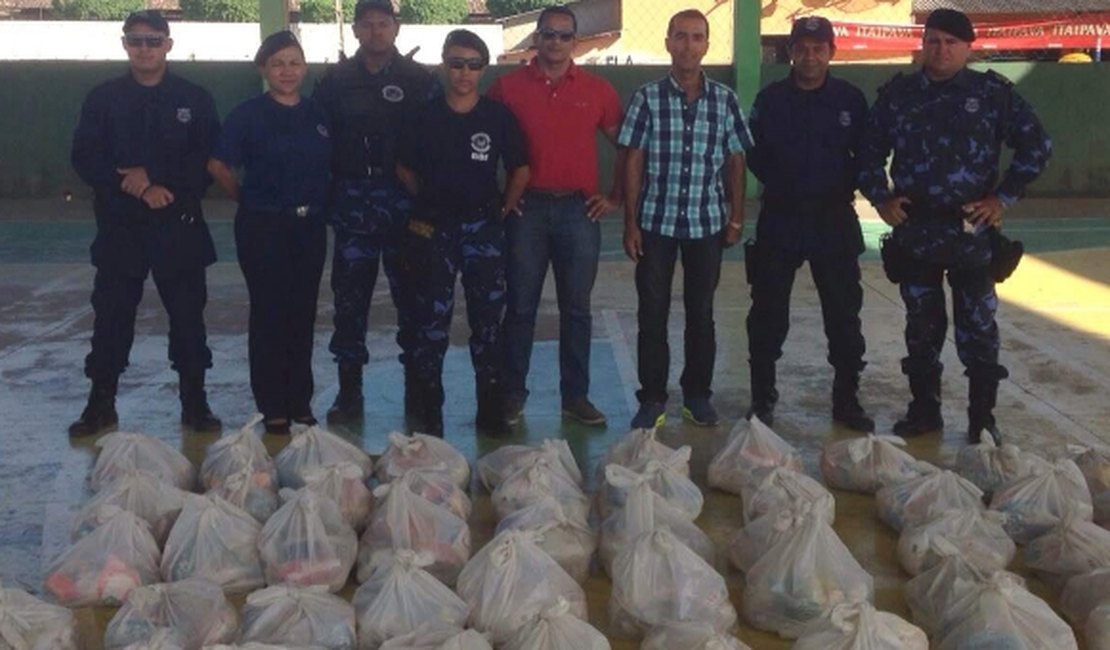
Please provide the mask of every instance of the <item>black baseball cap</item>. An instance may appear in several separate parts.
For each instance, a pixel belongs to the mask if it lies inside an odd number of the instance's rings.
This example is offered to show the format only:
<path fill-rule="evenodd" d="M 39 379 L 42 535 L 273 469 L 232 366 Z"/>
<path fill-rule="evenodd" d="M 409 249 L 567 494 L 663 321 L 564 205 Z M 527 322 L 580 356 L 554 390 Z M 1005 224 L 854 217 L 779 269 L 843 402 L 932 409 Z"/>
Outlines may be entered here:
<path fill-rule="evenodd" d="M 975 41 L 975 33 L 971 22 L 967 15 L 957 10 L 949 9 L 937 9 L 930 14 L 925 24 L 925 29 L 935 29 L 948 33 L 962 41 L 969 43 Z"/>
<path fill-rule="evenodd" d="M 808 17 L 799 18 L 794 21 L 788 41 L 791 44 L 800 38 L 805 37 L 813 38 L 821 42 L 826 42 L 831 46 L 835 46 L 835 38 L 833 28 L 831 22 L 826 18 L 819 16 L 806 16 Z"/>
<path fill-rule="evenodd" d="M 359 0 L 355 7 L 354 18 L 356 22 L 362 18 L 364 14 L 374 10 L 395 18 L 397 16 L 391 0 Z"/>
<path fill-rule="evenodd" d="M 133 12 L 126 17 L 123 27 L 125 33 L 131 31 L 134 26 L 140 24 L 144 24 L 155 30 L 163 33 L 168 36 L 170 33 L 169 25 L 166 19 L 160 11 L 154 10 L 143 10 Z"/>

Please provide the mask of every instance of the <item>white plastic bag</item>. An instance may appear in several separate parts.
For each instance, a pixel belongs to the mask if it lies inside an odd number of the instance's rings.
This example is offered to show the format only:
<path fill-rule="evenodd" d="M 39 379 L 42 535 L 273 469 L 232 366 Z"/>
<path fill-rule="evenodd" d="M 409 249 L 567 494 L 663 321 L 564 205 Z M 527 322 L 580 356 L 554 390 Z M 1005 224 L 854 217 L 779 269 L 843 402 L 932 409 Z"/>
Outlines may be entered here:
<path fill-rule="evenodd" d="M 304 645 L 279 645 L 257 642 L 246 642 L 238 644 L 218 644 L 205 646 L 204 650 L 329 650 L 317 645 L 308 646 Z"/>
<path fill-rule="evenodd" d="M 338 506 L 330 499 L 320 497 L 306 489 L 294 490 L 282 489 L 281 496 L 286 502 L 267 522 L 260 533 L 258 545 L 267 584 L 274 585 L 284 583 L 298 586 L 323 585 L 333 592 L 340 590 L 346 583 L 358 551 L 358 538 L 339 512 Z"/>
<path fill-rule="evenodd" d="M 1074 517 L 1066 517 L 1062 523 L 1029 543 L 1024 550 L 1025 565 L 1036 572 L 1052 587 L 1059 589 L 1071 577 L 1099 568 L 1110 569 L 1110 532 L 1091 522 Z"/>
<path fill-rule="evenodd" d="M 831 442 L 825 445 L 820 460 L 821 471 L 828 485 L 840 489 L 869 493 L 873 493 L 882 487 L 905 482 L 920 475 L 916 459 L 902 449 L 907 443 L 902 437 L 869 434 L 863 437 Z"/>
<path fill-rule="evenodd" d="M 249 595 L 243 608 L 240 641 L 247 641 L 304 646 L 318 646 L 332 650 L 350 650 L 356 647 L 356 621 L 354 608 L 345 600 L 329 593 L 323 585 L 302 588 L 289 585 L 279 585 L 266 588 Z"/>
<path fill-rule="evenodd" d="M 658 441 L 656 428 L 649 429 L 633 429 L 616 441 L 606 452 L 604 456 L 595 468 L 595 483 L 599 485 L 604 481 L 605 468 L 612 463 L 626 467 L 635 467 L 652 459 L 661 460 L 670 457 L 676 450 Z M 690 468 L 686 467 L 683 473 L 688 477 Z"/>
<path fill-rule="evenodd" d="M 300 488 L 304 486 L 303 473 L 308 468 L 328 465 L 339 462 L 353 462 L 361 468 L 365 479 L 370 477 L 373 467 L 373 463 L 368 455 L 359 447 L 335 434 L 317 426 L 313 426 L 302 429 L 294 428 L 290 442 L 275 458 L 280 487 L 286 488 Z"/>
<path fill-rule="evenodd" d="M 616 509 L 623 507 L 630 489 L 639 482 L 647 482 L 653 490 L 671 505 L 685 513 L 691 521 L 695 520 L 700 514 L 704 505 L 704 498 L 699 488 L 676 468 L 688 466 L 691 450 L 690 446 L 685 446 L 674 452 L 671 458 L 662 461 L 653 459 L 648 461 L 639 469 L 613 465 L 606 468 L 606 479 L 597 493 L 595 504 L 599 520 L 604 520 Z M 615 483 L 612 478 L 620 478 Z"/>
<path fill-rule="evenodd" d="M 357 533 L 361 532 L 369 522 L 372 509 L 372 496 L 364 481 L 363 471 L 357 464 L 345 461 L 306 469 L 301 473 L 306 487 L 317 494 L 330 498 L 337 504 L 344 519 Z"/>
<path fill-rule="evenodd" d="M 938 650 L 998 650 L 1019 649 L 1078 650 L 1077 642 L 1069 625 L 1055 614 L 1045 602 L 1028 591 L 1012 575 L 1005 572 L 998 572 L 988 577 L 984 583 L 951 606 L 942 623 L 940 633 L 935 640 Z"/>
<path fill-rule="evenodd" d="M 732 628 L 738 618 L 730 601 L 724 578 L 666 528 L 643 533 L 630 546 L 619 553 L 613 563 L 613 586 L 609 603 L 610 633 L 617 636 L 636 638 L 655 626 L 682 621 L 702 621 L 723 632 Z"/>
<path fill-rule="evenodd" d="M 279 506 L 278 487 L 276 469 L 271 472 L 255 470 L 244 466 L 241 470 L 226 477 L 222 483 L 207 493 L 221 497 L 233 505 L 246 511 L 261 524 L 265 524 Z"/>
<path fill-rule="evenodd" d="M 793 646 L 793 650 L 929 650 L 929 644 L 925 632 L 896 615 L 879 611 L 866 602 L 840 604 L 834 607 L 827 617 L 821 618 L 807 626 Z"/>
<path fill-rule="evenodd" d="M 160 628 L 155 631 L 152 635 L 139 641 L 123 646 L 118 646 L 123 650 L 189 650 L 182 640 L 182 636 L 172 629 Z M 211 645 L 205 645 L 205 650 L 211 648 Z"/>
<path fill-rule="evenodd" d="M 469 485 L 470 475 L 469 463 L 463 455 L 443 439 L 419 433 L 408 436 L 394 431 L 389 436 L 390 443 L 378 460 L 373 471 L 381 483 L 391 482 L 409 469 L 442 466 L 446 468 L 446 473 L 461 488 L 465 489 Z"/>
<path fill-rule="evenodd" d="M 1095 607 L 1104 602 L 1110 602 L 1110 568 L 1101 568 L 1071 577 L 1066 583 L 1059 601 L 1060 611 L 1077 629 L 1082 629 Z"/>
<path fill-rule="evenodd" d="M 789 508 L 799 508 L 805 505 L 810 511 L 821 516 L 831 525 L 835 522 L 835 501 L 833 495 L 821 484 L 803 473 L 784 467 L 760 468 L 749 474 L 749 479 L 740 489 L 743 505 L 745 522 L 750 523 L 766 514 Z"/>
<path fill-rule="evenodd" d="M 473 507 L 471 499 L 463 489 L 459 487 L 446 472 L 446 466 L 442 464 L 425 468 L 413 468 L 402 473 L 401 477 L 410 476 L 404 484 L 417 495 L 431 502 L 436 505 L 444 507 L 460 518 L 465 520 L 469 519 Z M 381 507 L 381 502 L 385 499 L 375 499 L 375 507 Z"/>
<path fill-rule="evenodd" d="M 935 538 L 943 538 L 961 550 L 967 561 L 982 572 L 989 573 L 1006 568 L 1016 554 L 1016 547 L 1003 528 L 1001 522 L 1004 518 L 992 512 L 979 512 L 967 510 L 945 513 L 916 526 L 905 528 L 899 538 L 897 552 L 901 565 L 910 575 L 916 575 L 930 568 L 943 557 L 936 552 Z"/>
<path fill-rule="evenodd" d="M 782 467 L 804 473 L 804 468 L 795 449 L 754 416 L 749 420 L 740 420 L 733 428 L 724 447 L 712 459 L 708 468 L 708 483 L 711 487 L 736 494 L 740 493 L 749 473 L 762 468 Z"/>
<path fill-rule="evenodd" d="M 73 607 L 93 605 L 117 605 L 122 603 L 132 589 L 160 581 L 159 566 L 160 552 L 146 522 L 130 512 L 110 506 L 101 509 L 101 523 L 94 531 L 77 541 L 46 567 L 45 589 L 58 604 Z"/>
<path fill-rule="evenodd" d="M 154 475 L 162 480 L 183 490 L 190 491 L 196 483 L 196 470 L 185 456 L 165 442 L 141 433 L 116 432 L 105 435 L 96 441 L 95 446 L 100 449 L 96 462 L 91 474 L 91 488 L 95 493 L 119 476 L 128 472 L 140 470 Z"/>
<path fill-rule="evenodd" d="M 502 650 L 610 650 L 611 646 L 605 636 L 587 622 L 571 613 L 571 604 L 561 597 L 555 603 L 541 611 L 534 621 L 518 629 L 502 646 Z"/>
<path fill-rule="evenodd" d="M 236 434 L 219 439 L 208 448 L 200 472 L 201 485 L 209 492 L 217 494 L 232 504 L 245 510 L 261 523 L 265 522 L 278 507 L 278 483 L 276 465 L 258 436 L 253 431 L 253 427 L 261 418 L 260 414 Z"/>
<path fill-rule="evenodd" d="M 71 539 L 75 541 L 95 529 L 101 510 L 107 506 L 120 508 L 132 512 L 148 523 L 152 534 L 159 545 L 164 543 L 184 504 L 185 497 L 188 493 L 148 472 L 131 469 L 115 475 L 115 479 L 105 485 L 87 501 L 75 515 L 70 528 Z"/>
<path fill-rule="evenodd" d="M 577 518 L 567 513 L 553 497 L 548 497 L 507 516 L 498 523 L 496 534 L 509 530 L 514 530 L 538 533 L 537 544 L 546 552 L 573 578 L 581 584 L 588 578 L 592 556 L 597 547 L 597 535 L 584 518 Z"/>
<path fill-rule="evenodd" d="M 583 619 L 587 618 L 585 593 L 576 581 L 535 543 L 533 534 L 519 531 L 507 531 L 496 536 L 467 563 L 458 578 L 458 593 L 471 607 L 470 622 L 474 628 L 486 633 L 494 645 L 504 643 L 515 632 L 561 598 L 570 604 L 570 613 Z"/>
<path fill-rule="evenodd" d="M 1036 455 L 1021 451 L 1017 446 L 1006 443 L 998 447 L 989 432 L 982 432 L 980 443 L 965 447 L 958 452 L 956 464 L 957 472 L 977 486 L 987 495 L 991 495 L 1000 486 L 1028 475 L 1040 468 L 1047 468 L 1049 463 Z"/>
<path fill-rule="evenodd" d="M 691 622 L 670 623 L 652 628 L 646 635 L 639 650 L 753 650 L 733 636 L 720 632 L 711 625 L 703 622 L 693 621 Z"/>
<path fill-rule="evenodd" d="M 1095 649 L 1110 648 L 1110 601 L 1104 601 L 1090 613 L 1084 630 L 1088 648 Z"/>
<path fill-rule="evenodd" d="M 1094 521 L 1104 527 L 1110 527 L 1110 448 L 1087 448 L 1073 459 L 1085 478 L 1092 497 L 1094 508 Z"/>
<path fill-rule="evenodd" d="M 4 588 L 0 584 L 0 647 L 27 650 L 77 650 L 77 640 L 76 622 L 71 611 L 66 608 L 44 602 L 19 589 Z"/>
<path fill-rule="evenodd" d="M 258 547 L 262 526 L 245 511 L 230 504 L 216 495 L 189 495 L 182 513 L 167 540 L 161 561 L 161 575 L 168 583 L 195 577 L 207 579 L 219 585 L 229 593 L 249 591 L 265 585 Z"/>
<path fill-rule="evenodd" d="M 939 559 L 932 567 L 912 578 L 905 586 L 905 597 L 915 623 L 929 634 L 936 634 L 944 616 L 952 604 L 980 587 L 989 575 L 979 570 L 966 559 L 958 548 L 943 538 L 937 537 L 932 539 L 933 551 Z"/>
<path fill-rule="evenodd" d="M 1089 521 L 1093 518 L 1093 508 L 1090 494 L 1083 476 L 1073 461 L 1061 458 L 1047 468 L 1041 468 L 1028 475 L 998 488 L 991 499 L 990 509 L 1007 514 L 1004 525 L 1008 534 L 1019 544 L 1025 544 L 1042 535 L 1069 515 Z"/>
<path fill-rule="evenodd" d="M 949 470 L 942 470 L 922 461 L 918 466 L 921 475 L 905 482 L 882 487 L 876 494 L 879 518 L 897 531 L 901 531 L 904 527 L 917 525 L 940 514 L 953 510 L 964 510 L 981 511 L 985 509 L 982 490 L 966 479 Z"/>
<path fill-rule="evenodd" d="M 796 638 L 806 624 L 828 614 L 836 604 L 848 602 L 871 601 L 874 593 L 872 577 L 862 568 L 829 525 L 819 517 L 810 516 L 799 526 L 793 528 L 788 536 L 766 552 L 747 574 L 742 606 L 744 618 L 756 628 L 775 632 L 786 638 Z"/>
<path fill-rule="evenodd" d="M 746 573 L 762 558 L 765 553 L 791 534 L 794 529 L 802 525 L 808 517 L 816 516 L 828 521 L 824 515 L 813 512 L 813 503 L 803 502 L 794 507 L 789 506 L 767 513 L 738 530 L 730 541 L 728 551 L 731 564 L 740 571 Z"/>
<path fill-rule="evenodd" d="M 381 646 L 379 650 L 494 650 L 484 635 L 472 629 L 464 630 L 455 626 L 433 621 L 422 625 L 412 632 L 388 640 Z"/>
<path fill-rule="evenodd" d="M 111 649 L 141 642 L 152 637 L 158 630 L 172 630 L 185 650 L 197 650 L 209 644 L 233 642 L 238 630 L 238 615 L 218 584 L 202 579 L 189 579 L 177 582 L 135 588 L 108 624 L 105 636 L 105 647 Z"/>
<path fill-rule="evenodd" d="M 478 460 L 476 465 L 479 478 L 488 491 L 494 491 L 504 478 L 529 462 L 532 458 L 543 457 L 557 461 L 566 472 L 568 477 L 577 484 L 582 485 L 582 475 L 567 442 L 561 439 L 545 439 L 537 446 L 513 445 L 505 445 L 484 456 Z"/>
<path fill-rule="evenodd" d="M 501 483 L 491 495 L 491 500 L 500 519 L 515 511 L 533 504 L 547 497 L 554 497 L 571 516 L 587 517 L 589 513 L 589 500 L 579 485 L 569 478 L 561 464 L 542 456 L 532 458 L 503 479 Z"/>

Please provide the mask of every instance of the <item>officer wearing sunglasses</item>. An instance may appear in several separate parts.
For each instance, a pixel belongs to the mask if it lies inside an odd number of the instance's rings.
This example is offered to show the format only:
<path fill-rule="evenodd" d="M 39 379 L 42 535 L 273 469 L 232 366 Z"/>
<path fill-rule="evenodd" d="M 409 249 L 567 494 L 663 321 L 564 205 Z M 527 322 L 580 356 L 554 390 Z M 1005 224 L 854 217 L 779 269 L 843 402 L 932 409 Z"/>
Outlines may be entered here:
<path fill-rule="evenodd" d="M 169 72 L 165 58 L 173 45 L 167 20 L 156 10 L 134 12 L 124 22 L 122 43 L 129 60 L 129 73 L 95 87 L 85 100 L 73 141 L 71 159 L 76 172 L 93 188 L 97 233 L 90 252 L 96 273 L 91 301 L 94 313 L 91 351 L 85 362 L 85 374 L 93 381 L 88 403 L 80 418 L 69 427 L 70 436 L 93 435 L 114 429 L 118 421 L 115 405 L 118 378 L 126 367 L 134 335 L 136 312 L 148 273 L 152 275 L 169 318 L 169 356 L 173 368 L 180 374 L 181 423 L 196 431 L 217 431 L 221 424 L 208 407 L 204 386 L 206 369 L 212 365 L 202 313 L 207 299 L 205 269 L 216 260 L 213 243 L 201 211 L 201 199 L 211 180 L 205 168 L 220 125 L 212 96 L 204 89 Z"/>

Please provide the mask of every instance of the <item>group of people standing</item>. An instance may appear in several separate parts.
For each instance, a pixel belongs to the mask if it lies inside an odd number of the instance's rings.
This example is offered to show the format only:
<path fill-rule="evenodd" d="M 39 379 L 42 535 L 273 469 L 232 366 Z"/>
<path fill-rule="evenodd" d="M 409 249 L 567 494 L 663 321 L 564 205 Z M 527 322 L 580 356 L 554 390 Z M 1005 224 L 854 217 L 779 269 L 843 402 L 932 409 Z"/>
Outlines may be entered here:
<path fill-rule="evenodd" d="M 254 59 L 268 90 L 234 108 L 220 128 L 210 94 L 166 70 L 170 27 L 158 12 L 136 12 L 123 25 L 131 73 L 91 91 L 74 138 L 73 165 L 95 191 L 94 333 L 85 373 L 93 381 L 87 407 L 69 431 L 74 436 L 98 433 L 116 426 L 115 393 L 133 339 L 135 310 L 150 272 L 170 317 L 170 361 L 181 376 L 182 423 L 198 431 L 220 428 L 204 397 L 204 372 L 212 364 L 204 332 L 205 268 L 216 258 L 199 203 L 211 177 L 236 201 L 235 244 L 250 296 L 249 350 L 252 391 L 268 432 L 285 434 L 292 423 L 313 424 L 311 360 L 317 298 L 327 247 L 326 224 L 335 231 L 330 285 L 336 301 L 330 350 L 338 364 L 339 392 L 326 417 L 334 425 L 362 418 L 367 320 L 379 267 L 384 271 L 397 314 L 408 428 L 443 435 L 443 371 L 458 276 L 465 292 L 480 433 L 502 434 L 522 416 L 539 301 L 548 269 L 553 270 L 559 313 L 559 388 L 564 416 L 595 426 L 607 418 L 589 399 L 590 297 L 599 266 L 601 218 L 624 205 L 624 251 L 637 264 L 639 405 L 632 427 L 657 427 L 665 421 L 669 367 L 668 320 L 676 261 L 684 266 L 685 366 L 680 381 L 685 419 L 711 427 L 720 419 L 711 402 L 716 344 L 713 308 L 723 251 L 742 239 L 747 167 L 765 184 L 755 241 L 745 246 L 752 305 L 747 321 L 752 389 L 750 413 L 771 424 L 778 396 L 775 369 L 788 331 L 790 294 L 796 270 L 808 260 L 820 295 L 834 378 L 832 418 L 859 432 L 875 428 L 857 397 L 865 347 L 860 325 L 862 235 L 852 201 L 859 188 L 894 228 L 890 251 L 900 250 L 912 271 L 899 281 L 907 307 L 907 357 L 903 363 L 914 398 L 895 431 L 910 436 L 939 429 L 939 355 L 946 328 L 942 278 L 952 286 L 957 348 L 971 378 L 969 435 L 997 431 L 991 412 L 1003 368 L 999 363 L 991 243 L 1003 211 L 1042 170 L 1052 148 L 1034 114 L 1005 79 L 965 69 L 974 30 L 959 11 L 937 10 L 926 24 L 922 70 L 890 81 L 870 112 L 862 91 L 828 73 L 836 39 L 827 19 L 801 18 L 790 33 L 791 74 L 760 92 L 747 122 L 735 92 L 705 76 L 700 64 L 709 46 L 709 20 L 698 10 L 679 11 L 669 21 L 665 43 L 672 60 L 670 75 L 635 91 L 625 111 L 611 84 L 574 64 L 577 18 L 566 6 L 550 6 L 538 15 L 532 62 L 498 78 L 484 97 L 478 90 L 490 53 L 478 35 L 462 28 L 448 34 L 442 49 L 443 84 L 396 50 L 397 18 L 390 0 L 360 0 L 353 16 L 358 53 L 328 69 L 309 98 L 300 93 L 306 70 L 303 50 L 289 31 L 265 38 Z M 598 133 L 616 148 L 612 188 L 598 188 Z M 1016 151 L 1010 169 L 998 183 L 999 154 L 1004 143 Z M 892 189 L 884 164 L 893 150 Z"/>

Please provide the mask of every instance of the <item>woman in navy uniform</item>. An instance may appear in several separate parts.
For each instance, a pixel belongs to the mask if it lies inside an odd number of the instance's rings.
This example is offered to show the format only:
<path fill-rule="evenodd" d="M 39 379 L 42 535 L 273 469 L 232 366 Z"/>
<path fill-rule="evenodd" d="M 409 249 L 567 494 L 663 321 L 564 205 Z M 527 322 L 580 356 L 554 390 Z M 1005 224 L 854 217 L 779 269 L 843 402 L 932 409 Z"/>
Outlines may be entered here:
<path fill-rule="evenodd" d="M 208 167 L 215 180 L 239 205 L 235 221 L 236 248 L 250 296 L 249 353 L 252 392 L 268 433 L 289 433 L 289 423 L 315 424 L 310 405 L 314 387 L 311 362 L 318 293 L 326 252 L 326 231 L 323 216 L 328 187 L 331 144 L 325 113 L 314 100 L 301 96 L 300 89 L 307 71 L 302 47 L 291 33 L 283 30 L 264 39 L 254 60 L 269 90 L 240 104 L 229 114 Z M 242 183 L 233 169 L 242 170 Z"/>

